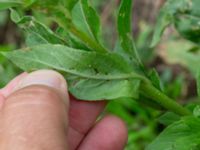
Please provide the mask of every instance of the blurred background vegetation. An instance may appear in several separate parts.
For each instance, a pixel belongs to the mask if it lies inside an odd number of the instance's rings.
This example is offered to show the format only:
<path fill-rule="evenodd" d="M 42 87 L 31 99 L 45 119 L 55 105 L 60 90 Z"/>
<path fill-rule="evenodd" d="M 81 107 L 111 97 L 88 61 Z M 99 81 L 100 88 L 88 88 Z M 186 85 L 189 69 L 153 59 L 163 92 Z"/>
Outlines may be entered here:
<path fill-rule="evenodd" d="M 200 62 L 198 49 L 194 44 L 184 40 L 177 34 L 173 27 L 169 27 L 165 33 L 163 40 L 156 48 L 152 49 L 149 45 L 152 38 L 152 34 L 160 7 L 162 6 L 165 0 L 134 0 L 133 15 L 133 35 L 141 57 L 146 66 L 157 69 L 162 82 L 164 92 L 181 103 L 186 103 L 189 101 L 196 101 L 196 86 L 194 78 L 194 73 Z M 146 106 L 140 104 L 140 100 L 136 101 L 120 99 L 109 103 L 104 113 L 112 113 L 122 118 L 127 124 L 129 132 L 129 139 L 126 150 L 143 150 L 145 146 L 149 143 L 163 130 L 164 126 L 159 121 L 160 119 L 156 120 L 153 118 L 159 118 L 161 113 Z M 107 41 L 106 45 L 112 50 L 114 46 L 116 38 L 116 15 L 120 0 L 90 0 L 98 10 L 102 20 L 104 37 Z M 24 46 L 24 34 L 15 24 L 11 22 L 8 11 L 2 11 L 0 14 L 0 51 L 9 51 Z M 14 66 L 0 55 L 0 87 L 3 87 L 4 85 L 21 71 Z M 49 24 L 48 20 L 44 22 L 42 14 L 38 14 L 34 12 L 24 12 L 30 14 L 34 14 L 38 20 L 43 20 L 43 22 L 47 24 L 54 30 L 56 26 L 53 24 Z M 189 51 L 193 53 L 188 53 Z"/>

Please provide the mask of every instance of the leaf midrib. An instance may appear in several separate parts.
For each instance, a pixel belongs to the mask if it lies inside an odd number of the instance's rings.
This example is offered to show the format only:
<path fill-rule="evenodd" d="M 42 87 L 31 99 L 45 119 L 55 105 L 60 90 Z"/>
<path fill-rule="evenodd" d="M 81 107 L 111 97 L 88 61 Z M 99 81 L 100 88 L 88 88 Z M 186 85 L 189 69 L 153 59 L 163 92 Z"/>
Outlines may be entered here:
<path fill-rule="evenodd" d="M 113 80 L 130 79 L 143 79 L 143 77 L 136 73 L 132 72 L 131 72 L 128 74 L 123 74 L 115 76 L 113 75 L 87 75 L 82 73 L 78 73 L 75 71 L 67 69 L 64 68 L 59 66 L 55 66 L 52 64 L 45 63 L 44 61 L 41 61 L 37 59 L 35 60 L 36 59 L 22 57 L 16 56 L 12 56 L 19 59 L 23 59 L 38 63 L 42 64 L 49 67 L 68 73 L 79 76 L 83 78 L 93 79 L 104 80 Z M 7 55 L 6 52 L 0 52 L 2 54 L 5 56 Z"/>

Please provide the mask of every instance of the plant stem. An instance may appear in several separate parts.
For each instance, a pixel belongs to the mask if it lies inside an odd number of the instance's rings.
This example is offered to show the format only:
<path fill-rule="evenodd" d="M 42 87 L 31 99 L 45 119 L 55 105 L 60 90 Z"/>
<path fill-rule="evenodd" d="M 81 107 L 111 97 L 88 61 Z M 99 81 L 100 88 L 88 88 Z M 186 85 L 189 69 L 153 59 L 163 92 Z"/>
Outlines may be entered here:
<path fill-rule="evenodd" d="M 145 95 L 149 97 L 156 102 L 165 108 L 175 113 L 183 116 L 186 115 L 191 115 L 191 112 L 190 111 L 179 104 L 174 100 L 170 98 L 163 93 L 157 89 L 152 85 L 148 83 L 143 83 L 145 82 L 141 83 L 140 89 Z"/>

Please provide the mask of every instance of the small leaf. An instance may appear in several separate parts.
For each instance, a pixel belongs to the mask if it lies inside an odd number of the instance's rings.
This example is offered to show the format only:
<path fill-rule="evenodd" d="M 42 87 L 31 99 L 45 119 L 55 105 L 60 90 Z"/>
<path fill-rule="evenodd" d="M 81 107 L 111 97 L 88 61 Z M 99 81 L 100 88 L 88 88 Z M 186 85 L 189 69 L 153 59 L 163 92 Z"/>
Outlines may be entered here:
<path fill-rule="evenodd" d="M 22 5 L 21 1 L 13 0 L 0 0 L 0 10 L 8 9 L 8 8 L 21 6 Z"/>
<path fill-rule="evenodd" d="M 148 150 L 199 150 L 200 148 L 200 119 L 192 116 L 188 117 L 186 117 L 181 119 L 181 120 L 174 123 L 169 126 L 145 149 Z"/>
<path fill-rule="evenodd" d="M 200 8 L 199 10 L 200 1 L 198 0 L 185 0 L 185 7 L 180 8 L 179 12 L 175 15 L 175 23 L 174 23 L 176 28 L 181 35 L 188 40 L 189 40 L 199 45 L 200 43 L 200 23 L 199 25 L 200 19 Z"/>
<path fill-rule="evenodd" d="M 75 49 L 60 45 L 43 44 L 41 45 L 30 47 L 24 49 L 11 52 L 3 53 L 2 54 L 12 61 L 15 64 L 24 70 L 29 71 L 41 69 L 54 69 L 62 72 L 67 73 L 66 77 L 70 84 L 70 91 L 77 97 L 81 99 L 94 100 L 113 99 L 121 97 L 137 97 L 138 93 L 137 91 L 140 82 L 141 76 L 135 73 L 129 65 L 124 61 L 122 57 L 116 54 L 112 53 L 108 53 L 104 54 L 96 52 L 91 52 L 80 50 Z M 96 91 L 98 93 L 92 93 Z"/>
<path fill-rule="evenodd" d="M 53 31 L 43 24 L 34 19 L 33 17 L 29 16 L 25 16 L 21 17 L 16 10 L 12 9 L 10 9 L 11 11 L 11 19 L 16 23 L 22 28 L 26 31 L 27 35 L 26 40 L 26 44 L 29 46 L 33 46 L 39 44 L 45 44 L 49 43 L 54 44 L 67 44 L 64 40 L 53 32 Z"/>
<path fill-rule="evenodd" d="M 21 18 L 18 12 L 14 9 L 10 8 L 10 17 L 12 21 L 16 23 L 20 21 L 21 19 Z"/>
<path fill-rule="evenodd" d="M 118 48 L 118 52 L 120 53 L 129 61 L 135 62 L 137 64 L 141 64 L 141 62 L 138 56 L 134 41 L 133 41 L 132 37 L 131 20 L 132 4 L 132 0 L 122 0 L 120 6 L 120 8 L 118 14 L 118 21 L 117 19 L 118 26 L 119 42 L 121 46 L 121 48 Z"/>
<path fill-rule="evenodd" d="M 28 34 L 27 32 L 26 39 L 26 45 L 29 46 L 33 46 L 39 44 L 48 44 L 49 42 L 41 36 L 38 34 L 33 32 L 29 32 Z"/>
<path fill-rule="evenodd" d="M 150 72 L 149 77 L 152 83 L 155 87 L 161 91 L 163 91 L 163 84 L 161 82 L 158 72 L 154 69 Z"/>
<path fill-rule="evenodd" d="M 163 33 L 166 28 L 167 27 L 171 24 L 174 23 L 175 18 L 175 14 L 179 12 L 180 11 L 187 11 L 190 0 L 168 0 L 161 9 L 157 19 L 157 23 L 156 24 L 154 33 L 153 38 L 151 45 L 153 47 L 157 45 L 160 40 Z"/>
<path fill-rule="evenodd" d="M 181 119 L 182 118 L 178 115 L 172 112 L 167 112 L 162 115 L 157 119 L 159 123 L 160 122 L 162 124 L 167 126 Z"/>
<path fill-rule="evenodd" d="M 101 30 L 100 19 L 97 13 L 93 7 L 89 4 L 88 0 L 81 0 L 82 10 L 84 14 L 85 18 L 87 21 L 88 27 L 95 40 L 98 41 L 100 40 L 100 34 Z"/>
<path fill-rule="evenodd" d="M 59 27 L 56 32 L 56 33 L 64 39 L 67 40 L 68 45 L 73 48 L 78 49 L 87 50 L 85 51 L 90 51 L 90 49 L 86 46 L 85 46 L 83 42 L 72 34 L 68 32 L 61 27 Z"/>
<path fill-rule="evenodd" d="M 152 47 L 156 46 L 161 39 L 163 33 L 166 28 L 173 22 L 173 18 L 170 14 L 166 14 L 166 11 L 165 13 L 164 9 L 162 13 L 161 11 L 158 17 L 158 20 L 156 25 L 154 33 L 153 38 L 151 45 L 151 47 Z"/>
<path fill-rule="evenodd" d="M 100 41 L 100 35 L 101 29 L 100 20 L 98 15 L 94 8 L 89 4 L 88 0 L 80 0 L 75 6 L 72 12 L 72 19 L 73 23 L 78 27 L 78 29 L 88 34 L 90 37 L 98 42 Z"/>
<path fill-rule="evenodd" d="M 40 40 L 44 42 L 43 43 L 60 44 L 67 44 L 62 38 L 57 35 L 51 30 L 48 27 L 41 23 L 36 20 L 32 20 L 32 21 L 26 23 L 26 25 L 25 30 L 29 33 L 29 37 L 32 36 L 32 43 L 31 45 L 38 44 L 39 44 L 37 40 L 34 41 L 33 39 L 35 39 L 37 38 L 35 37 L 39 37 L 36 39 L 40 39 L 42 39 Z M 30 42 L 28 43 L 30 44 Z"/>

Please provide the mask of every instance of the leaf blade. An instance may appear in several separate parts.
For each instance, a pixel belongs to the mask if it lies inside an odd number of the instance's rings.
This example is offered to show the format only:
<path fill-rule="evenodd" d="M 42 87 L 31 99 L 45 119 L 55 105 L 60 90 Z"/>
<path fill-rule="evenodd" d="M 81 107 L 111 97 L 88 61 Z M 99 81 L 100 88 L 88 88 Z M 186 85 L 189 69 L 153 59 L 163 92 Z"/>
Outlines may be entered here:
<path fill-rule="evenodd" d="M 19 1 L 7 0 L 0 0 L 0 10 L 4 10 L 12 7 L 17 7 L 22 5 L 23 4 Z"/>
<path fill-rule="evenodd" d="M 184 12 L 191 11 L 190 8 L 190 6 L 192 2 L 189 0 L 168 0 L 161 9 L 158 16 L 157 21 L 155 28 L 154 35 L 153 33 L 153 38 L 151 43 L 151 47 L 155 47 L 161 39 L 161 37 L 163 34 L 163 33 L 167 27 L 175 22 L 177 18 L 176 17 L 177 14 Z"/>
<path fill-rule="evenodd" d="M 28 34 L 26 38 L 26 42 L 27 46 L 33 46 L 39 44 L 49 44 L 47 43 L 56 44 L 60 44 L 67 45 L 67 42 L 61 38 L 61 37 L 57 35 L 48 27 L 35 19 L 34 17 L 30 16 L 20 16 L 20 14 L 14 9 L 10 9 L 10 16 L 13 22 L 14 22 L 22 28 Z"/>
<path fill-rule="evenodd" d="M 71 12 L 71 11 L 76 3 L 79 1 L 77 0 L 66 0 L 68 1 L 64 1 L 66 2 L 66 6 L 69 11 Z"/>
<path fill-rule="evenodd" d="M 142 64 L 137 52 L 137 50 L 135 46 L 135 44 L 132 37 L 132 28 L 131 24 L 132 0 L 122 0 L 120 6 L 119 12 L 118 13 L 117 24 L 119 40 L 121 47 L 120 49 L 119 47 L 119 53 L 123 53 L 121 54 L 124 55 L 127 60 L 134 62 L 139 65 L 142 66 Z"/>
<path fill-rule="evenodd" d="M 200 140 L 199 142 L 200 134 L 199 126 L 200 124 L 200 119 L 192 116 L 188 117 L 186 117 L 181 119 L 181 120 L 174 123 L 169 126 L 145 149 L 148 150 L 187 150 L 192 149 L 196 150 L 199 149 L 200 145 Z"/>
<path fill-rule="evenodd" d="M 74 95 L 79 99 L 90 100 L 88 101 L 95 100 L 112 100 L 118 98 L 127 97 L 138 98 L 138 90 L 140 83 L 140 81 L 136 79 L 134 80 L 129 80 L 131 79 L 125 80 L 94 80 L 84 79 L 77 82 L 75 81 L 73 81 L 77 83 L 75 85 L 69 81 L 68 82 L 70 86 L 70 92 Z"/>
<path fill-rule="evenodd" d="M 97 42 L 100 43 L 101 27 L 100 19 L 95 9 L 89 4 L 88 0 L 80 0 L 74 7 L 74 9 L 72 11 L 72 20 L 73 22 L 78 28 L 79 29 L 84 32 L 93 39 Z"/>
<path fill-rule="evenodd" d="M 132 97 L 136 98 L 138 95 L 137 91 L 141 80 L 138 74 L 133 72 L 131 67 L 124 61 L 122 57 L 116 54 L 112 53 L 104 54 L 95 52 L 91 52 L 69 48 L 69 47 L 61 45 L 44 44 L 42 45 L 36 46 L 20 50 L 5 53 L 1 53 L 22 69 L 26 71 L 29 71 L 41 69 L 54 69 L 65 73 L 66 77 L 70 84 L 70 91 L 77 97 L 81 99 L 94 100 L 113 99 L 121 97 Z M 71 75 L 75 79 L 71 79 Z M 97 91 L 99 93 L 93 93 Z"/>
<path fill-rule="evenodd" d="M 94 39 L 99 42 L 100 38 L 101 27 L 100 23 L 100 19 L 97 13 L 94 8 L 90 5 L 89 4 L 88 0 L 81 0 L 81 4 L 84 15 L 86 22 L 87 25 L 89 30 L 90 30 L 90 32 L 93 36 Z"/>

